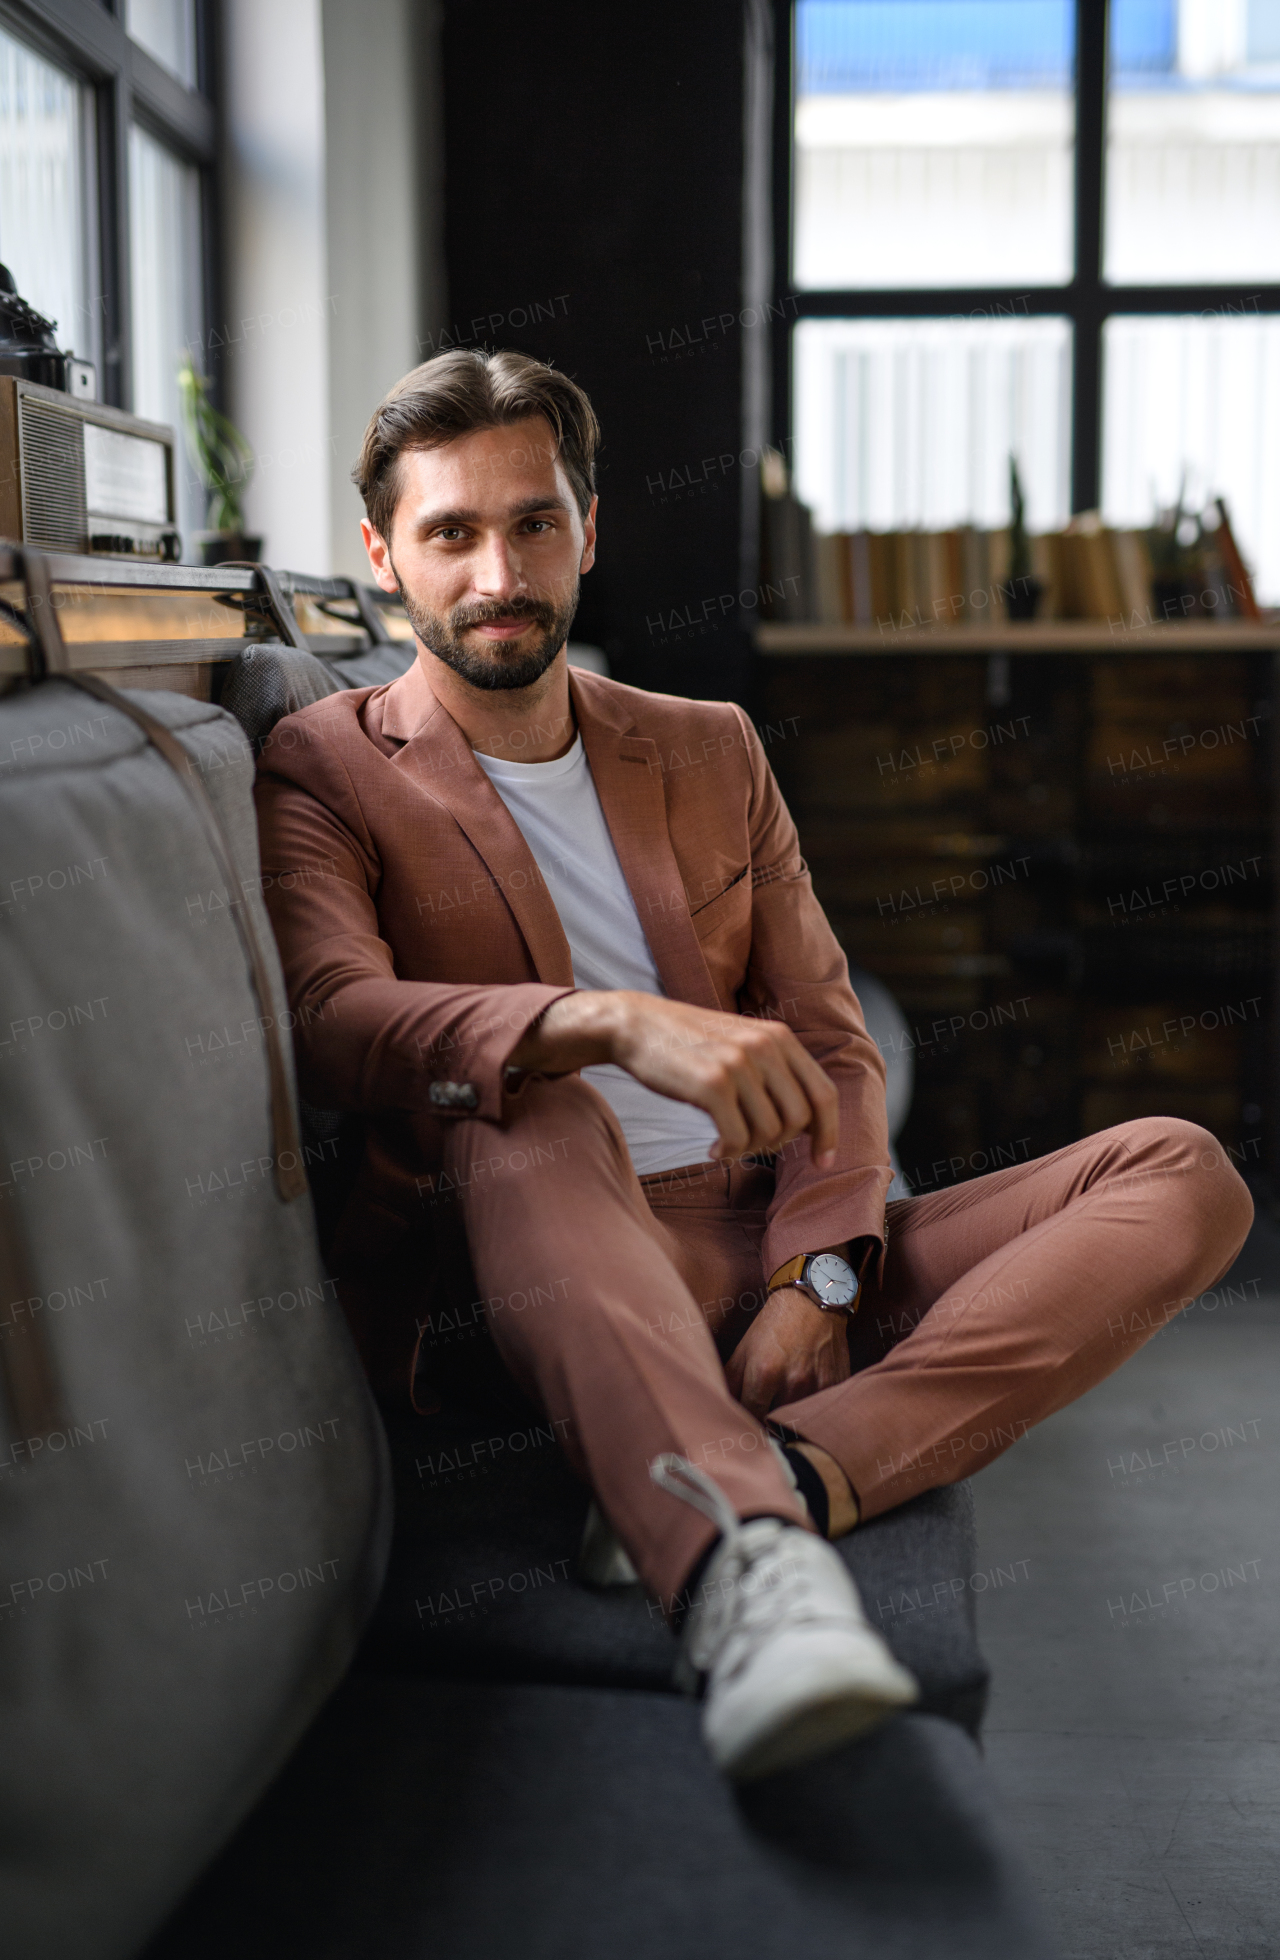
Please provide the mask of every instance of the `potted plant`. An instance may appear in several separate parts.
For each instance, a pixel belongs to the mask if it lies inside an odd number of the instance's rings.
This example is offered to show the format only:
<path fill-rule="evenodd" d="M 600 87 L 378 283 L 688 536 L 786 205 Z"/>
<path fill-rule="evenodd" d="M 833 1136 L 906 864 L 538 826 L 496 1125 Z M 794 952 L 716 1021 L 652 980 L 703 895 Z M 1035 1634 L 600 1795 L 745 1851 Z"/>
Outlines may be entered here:
<path fill-rule="evenodd" d="M 1009 454 L 1011 518 L 1010 527 L 1010 559 L 1008 583 L 1005 593 L 1007 611 L 1010 621 L 1028 621 L 1034 619 L 1043 591 L 1043 582 L 1033 574 L 1030 541 L 1025 524 L 1025 499 L 1015 455 Z"/>
<path fill-rule="evenodd" d="M 1156 522 L 1145 535 L 1152 571 L 1152 611 L 1155 618 L 1166 620 L 1184 617 L 1203 589 L 1206 533 L 1201 518 L 1188 510 L 1186 502 L 1186 472 L 1184 468 L 1174 506 L 1157 512 Z"/>
<path fill-rule="evenodd" d="M 208 518 L 212 531 L 200 539 L 202 560 L 206 567 L 232 561 L 259 561 L 264 539 L 244 534 L 243 497 L 253 472 L 254 456 L 245 436 L 212 403 L 209 380 L 197 370 L 189 353 L 182 363 L 178 377 L 185 436 L 191 461 L 208 495 Z"/>

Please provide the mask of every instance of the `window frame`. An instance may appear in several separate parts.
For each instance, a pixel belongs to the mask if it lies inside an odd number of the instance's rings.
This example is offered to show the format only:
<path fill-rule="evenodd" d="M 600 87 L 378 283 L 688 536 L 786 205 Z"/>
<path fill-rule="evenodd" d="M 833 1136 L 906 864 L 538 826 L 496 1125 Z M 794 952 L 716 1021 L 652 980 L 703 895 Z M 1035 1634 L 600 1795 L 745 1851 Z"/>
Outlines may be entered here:
<path fill-rule="evenodd" d="M 0 26 L 67 71 L 94 93 L 96 136 L 97 251 L 103 308 L 100 398 L 108 405 L 128 410 L 132 407 L 132 354 L 129 213 L 129 129 L 134 120 L 200 170 L 205 331 L 217 317 L 218 281 L 216 172 L 218 131 L 213 82 L 216 71 L 213 0 L 196 0 L 198 86 L 191 91 L 128 36 L 122 18 L 122 0 L 0 0 Z"/>
<path fill-rule="evenodd" d="M 1103 381 L 1102 344 L 1106 323 L 1115 316 L 1187 314 L 1246 307 L 1255 313 L 1280 314 L 1280 284 L 1257 282 L 1125 286 L 1106 282 L 1102 266 L 1110 0 L 1076 0 L 1076 135 L 1074 185 L 1075 262 L 1072 278 L 1066 284 L 1029 288 L 1010 286 L 890 289 L 800 289 L 793 283 L 795 50 L 796 0 L 773 0 L 776 80 L 773 143 L 775 280 L 773 318 L 787 329 L 774 335 L 772 364 L 773 442 L 789 458 L 793 431 L 792 339 L 795 322 L 807 319 L 934 318 L 971 313 L 1052 315 L 1069 321 L 1072 343 L 1070 508 L 1075 512 L 1098 509 L 1101 497 Z"/>

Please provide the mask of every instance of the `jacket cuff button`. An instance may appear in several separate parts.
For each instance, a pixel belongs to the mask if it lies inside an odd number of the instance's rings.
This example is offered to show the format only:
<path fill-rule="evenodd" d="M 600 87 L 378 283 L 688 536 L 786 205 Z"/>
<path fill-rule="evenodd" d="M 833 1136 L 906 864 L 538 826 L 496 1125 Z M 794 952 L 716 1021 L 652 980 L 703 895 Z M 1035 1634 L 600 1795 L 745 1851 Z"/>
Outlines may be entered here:
<path fill-rule="evenodd" d="M 433 1082 L 428 1089 L 428 1100 L 433 1107 L 441 1109 L 462 1109 L 473 1110 L 478 1107 L 479 1096 L 475 1086 L 469 1083 L 459 1084 L 452 1082 Z"/>

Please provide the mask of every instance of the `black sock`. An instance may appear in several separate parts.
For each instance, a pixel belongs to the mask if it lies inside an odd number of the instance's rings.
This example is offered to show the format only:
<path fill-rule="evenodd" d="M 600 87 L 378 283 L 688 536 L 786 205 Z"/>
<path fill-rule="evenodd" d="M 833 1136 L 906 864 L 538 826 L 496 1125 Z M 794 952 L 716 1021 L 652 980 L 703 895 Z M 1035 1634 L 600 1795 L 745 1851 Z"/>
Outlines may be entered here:
<path fill-rule="evenodd" d="M 680 1593 L 671 1599 L 670 1622 L 673 1632 L 679 1634 L 682 1630 L 690 1607 L 707 1565 L 722 1541 L 718 1533 L 696 1561 Z"/>
<path fill-rule="evenodd" d="M 825 1538 L 829 1536 L 830 1510 L 827 1488 L 820 1473 L 808 1457 L 794 1444 L 782 1440 L 781 1448 L 793 1473 L 801 1495 L 820 1535 Z"/>

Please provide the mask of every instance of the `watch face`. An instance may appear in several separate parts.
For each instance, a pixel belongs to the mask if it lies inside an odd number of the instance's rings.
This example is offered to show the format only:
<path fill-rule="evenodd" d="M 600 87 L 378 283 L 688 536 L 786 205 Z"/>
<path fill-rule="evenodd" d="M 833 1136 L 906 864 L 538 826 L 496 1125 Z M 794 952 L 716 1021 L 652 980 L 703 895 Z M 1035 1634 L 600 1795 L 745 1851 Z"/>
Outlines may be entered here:
<path fill-rule="evenodd" d="M 823 1253 L 809 1260 L 806 1277 L 808 1282 L 825 1305 L 838 1308 L 852 1305 L 858 1290 L 856 1278 L 848 1262 L 835 1253 Z"/>

